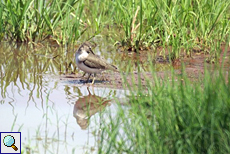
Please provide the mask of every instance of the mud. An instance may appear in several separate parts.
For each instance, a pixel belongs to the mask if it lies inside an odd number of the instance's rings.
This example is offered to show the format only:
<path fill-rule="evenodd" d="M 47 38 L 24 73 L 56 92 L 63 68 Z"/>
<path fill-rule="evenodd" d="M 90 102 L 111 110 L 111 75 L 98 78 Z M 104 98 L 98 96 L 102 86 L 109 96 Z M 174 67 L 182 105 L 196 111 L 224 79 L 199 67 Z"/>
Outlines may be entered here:
<path fill-rule="evenodd" d="M 200 51 L 194 50 L 189 57 L 185 54 L 181 54 L 179 59 L 177 59 L 170 63 L 170 60 L 164 57 L 159 54 L 160 48 L 156 56 L 151 62 L 155 65 L 163 64 L 171 67 L 166 71 L 158 71 L 153 73 L 149 72 L 143 72 L 139 73 L 136 71 L 129 73 L 125 73 L 121 72 L 119 73 L 106 71 L 101 74 L 97 74 L 95 82 L 93 86 L 100 87 L 106 87 L 111 88 L 124 89 L 130 86 L 139 85 L 146 86 L 148 83 L 148 81 L 154 81 L 154 75 L 159 79 L 166 79 L 166 78 L 170 81 L 174 80 L 175 81 L 179 81 L 183 80 L 182 73 L 185 73 L 190 80 L 194 82 L 198 81 L 203 79 L 204 77 L 205 70 L 209 71 L 213 76 L 218 75 L 221 67 L 223 68 L 221 73 L 222 73 L 228 83 L 228 77 L 230 65 L 230 47 L 228 47 L 227 52 L 224 46 L 221 49 L 219 58 L 214 57 L 209 53 L 205 53 L 204 51 Z M 60 80 L 72 82 L 76 84 L 83 85 L 91 85 L 92 77 L 86 84 L 87 76 L 83 78 L 81 74 L 71 74 L 67 75 L 61 75 Z M 141 65 L 149 65 L 150 61 L 149 60 L 149 55 L 145 52 L 138 54 L 134 53 L 128 54 L 122 54 L 121 59 L 125 59 L 130 58 L 134 61 L 139 61 Z M 173 78 L 171 77 L 173 73 Z M 140 77 L 140 80 L 137 79 Z"/>

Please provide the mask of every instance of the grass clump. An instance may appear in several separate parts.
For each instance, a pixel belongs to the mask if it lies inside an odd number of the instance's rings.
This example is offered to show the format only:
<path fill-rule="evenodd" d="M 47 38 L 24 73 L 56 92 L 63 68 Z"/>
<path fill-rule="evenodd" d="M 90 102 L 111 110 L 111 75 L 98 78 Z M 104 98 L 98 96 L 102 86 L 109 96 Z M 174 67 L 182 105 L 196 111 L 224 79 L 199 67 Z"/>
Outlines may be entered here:
<path fill-rule="evenodd" d="M 76 5 L 79 1 L 73 0 L 56 0 L 52 1 L 38 0 L 17 0 L 13 1 L 3 0 L 1 2 L 0 13 L 1 15 L 0 24 L 2 24 L 0 31 L 4 37 L 0 37 L 3 39 L 4 38 L 8 40 L 19 42 L 31 42 L 40 41 L 45 39 L 51 36 L 55 40 L 59 43 L 64 42 L 70 41 L 75 38 L 78 38 L 80 33 L 78 29 L 76 30 L 80 24 L 80 19 L 83 6 L 80 2 L 77 7 Z"/>
<path fill-rule="evenodd" d="M 230 2 L 227 0 L 193 1 L 189 0 L 174 1 L 168 0 L 156 1 L 158 0 L 138 0 L 126 1 L 118 0 L 114 1 L 68 0 L 53 0 L 49 1 L 41 0 L 18 0 L 12 1 L 2 0 L 0 8 L 0 40 L 7 40 L 19 42 L 42 42 L 51 40 L 60 45 L 64 45 L 73 43 L 77 40 L 87 41 L 96 36 L 103 36 L 114 43 L 118 42 L 119 46 L 125 46 L 125 50 L 137 52 L 140 50 L 161 48 L 164 55 L 169 54 L 172 60 L 179 58 L 182 52 L 189 56 L 193 51 L 209 53 L 211 58 L 207 62 L 215 62 L 219 57 L 223 44 L 228 44 L 230 27 L 229 25 L 230 11 Z M 154 52 L 158 50 L 150 50 Z"/>
<path fill-rule="evenodd" d="M 220 42 L 224 43 L 229 34 L 229 9 L 230 5 L 229 1 L 224 0 L 224 1 L 219 0 L 215 1 L 192 1 L 188 0 L 178 1 L 169 1 L 165 0 L 161 1 L 140 1 L 138 0 L 125 2 L 119 0 L 114 2 L 114 7 L 116 7 L 116 13 L 114 17 L 115 22 L 120 24 L 123 28 L 126 37 L 122 41 L 127 44 L 131 45 L 136 50 L 142 49 L 139 47 L 148 46 L 155 46 L 171 47 L 170 52 L 174 57 L 178 58 L 182 49 L 186 49 L 186 54 L 190 54 L 193 48 L 198 48 L 202 51 L 203 50 L 209 51 L 211 47 L 216 46 Z M 214 49 L 218 51 L 218 48 Z"/>
<path fill-rule="evenodd" d="M 100 153 L 230 153 L 230 134 L 230 111 L 230 83 L 226 82 L 226 78 L 220 73 L 214 77 L 207 71 L 202 82 L 191 84 L 190 80 L 185 76 L 183 75 L 181 80 L 169 82 L 155 79 L 154 82 L 149 84 L 147 92 L 139 91 L 137 95 L 132 95 L 130 101 L 130 106 L 124 109 L 123 107 L 119 109 L 118 114 L 114 117 L 109 116 L 110 121 L 105 123 L 102 128 L 101 139 L 99 150 Z M 229 82 L 230 76 L 229 75 L 228 80 Z"/>

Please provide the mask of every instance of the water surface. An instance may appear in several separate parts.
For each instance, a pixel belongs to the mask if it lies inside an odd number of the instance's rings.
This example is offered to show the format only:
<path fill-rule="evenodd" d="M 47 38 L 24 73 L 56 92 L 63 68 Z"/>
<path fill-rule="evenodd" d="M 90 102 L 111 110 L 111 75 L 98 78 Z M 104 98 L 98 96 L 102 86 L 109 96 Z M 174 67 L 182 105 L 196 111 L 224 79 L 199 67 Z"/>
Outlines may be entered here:
<path fill-rule="evenodd" d="M 59 77 L 60 74 L 66 74 L 79 73 L 74 63 L 73 52 L 68 52 L 67 49 L 52 47 L 31 48 L 27 46 L 13 45 L 2 43 L 0 49 L 1 77 L 0 114 L 1 112 L 0 123 L 0 132 L 21 131 L 22 141 L 22 150 L 37 153 L 96 153 L 97 145 L 99 138 L 101 118 L 107 119 L 104 113 L 109 112 L 116 114 L 117 105 L 114 99 L 125 98 L 125 90 L 94 87 L 89 85 L 77 84 L 73 82 L 62 80 Z M 94 101 L 89 102 L 88 98 Z"/>

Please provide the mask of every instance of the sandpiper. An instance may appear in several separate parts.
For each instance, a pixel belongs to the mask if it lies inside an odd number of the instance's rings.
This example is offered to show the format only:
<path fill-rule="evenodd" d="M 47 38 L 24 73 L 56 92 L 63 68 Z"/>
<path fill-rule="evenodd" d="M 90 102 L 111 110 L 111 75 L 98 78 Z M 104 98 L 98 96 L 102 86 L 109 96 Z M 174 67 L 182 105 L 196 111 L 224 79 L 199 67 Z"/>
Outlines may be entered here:
<path fill-rule="evenodd" d="M 118 72 L 117 67 L 108 63 L 103 59 L 99 56 L 95 54 L 94 53 L 92 50 L 89 42 L 85 42 L 80 46 L 76 52 L 75 56 L 76 60 L 76 65 L 77 63 L 78 68 L 86 73 L 89 73 L 89 76 L 86 82 L 88 82 L 89 79 L 92 74 L 95 74 L 93 79 L 92 84 L 94 84 L 94 80 L 95 80 L 96 73 L 100 73 L 105 70 L 110 70 Z M 85 75 L 84 73 L 83 77 Z"/>

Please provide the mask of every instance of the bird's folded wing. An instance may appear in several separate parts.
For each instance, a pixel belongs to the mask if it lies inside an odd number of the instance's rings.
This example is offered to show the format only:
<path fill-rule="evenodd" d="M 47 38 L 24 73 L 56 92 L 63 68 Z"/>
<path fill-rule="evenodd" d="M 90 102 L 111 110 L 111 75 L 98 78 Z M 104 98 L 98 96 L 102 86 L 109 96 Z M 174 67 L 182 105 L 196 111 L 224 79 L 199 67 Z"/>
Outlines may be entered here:
<path fill-rule="evenodd" d="M 100 58 L 99 56 L 95 55 L 89 54 L 87 58 L 83 63 L 89 67 L 93 68 L 104 69 L 108 69 L 112 70 L 117 71 L 117 69 L 114 65 L 108 64 L 105 60 Z"/>
<path fill-rule="evenodd" d="M 99 60 L 102 60 L 97 57 L 93 55 L 89 54 L 86 60 L 82 62 L 84 63 L 84 64 L 91 68 L 104 69 L 105 69 L 105 64 Z"/>

